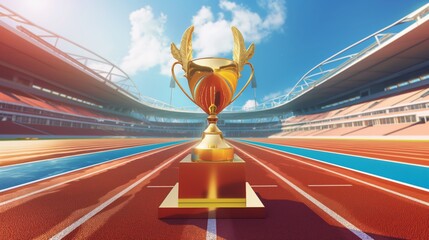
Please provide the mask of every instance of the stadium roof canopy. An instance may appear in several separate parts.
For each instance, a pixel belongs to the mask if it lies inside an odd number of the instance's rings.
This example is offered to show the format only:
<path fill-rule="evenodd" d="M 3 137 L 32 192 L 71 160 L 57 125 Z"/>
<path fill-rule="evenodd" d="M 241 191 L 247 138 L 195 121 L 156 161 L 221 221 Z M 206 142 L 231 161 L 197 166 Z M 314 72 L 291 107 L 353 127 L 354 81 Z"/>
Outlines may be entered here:
<path fill-rule="evenodd" d="M 141 97 L 133 82 L 124 71 L 100 56 L 81 46 L 36 25 L 23 18 L 0 4 L 0 33 L 2 37 L 0 41 L 0 64 L 30 73 L 49 82 L 105 105 L 112 105 L 131 107 L 147 114 L 161 117 L 184 118 L 203 118 L 206 114 L 196 111 L 196 107 L 190 110 L 173 108 L 159 101 L 145 97 Z M 367 85 L 379 80 L 405 74 L 429 65 L 429 3 L 394 23 L 344 49 L 318 64 L 304 75 L 288 94 L 265 102 L 252 111 L 225 111 L 222 115 L 222 119 L 234 119 L 264 117 L 279 115 L 307 106 L 311 106 L 323 99 L 328 99 L 332 96 L 339 96 L 345 91 Z"/>
<path fill-rule="evenodd" d="M 349 90 L 361 88 L 382 80 L 404 75 L 429 66 L 429 3 L 384 28 L 362 39 L 337 53 L 315 66 L 302 76 L 289 93 L 267 101 L 251 111 L 228 109 L 222 113 L 222 119 L 233 119 L 252 118 L 282 115 L 288 112 L 307 106 L 313 106 L 322 100 L 328 101 L 334 97 L 338 97 Z M 166 105 L 164 109 L 170 109 Z"/>
<path fill-rule="evenodd" d="M 317 65 L 304 74 L 291 90 L 288 94 L 272 99 L 279 108 L 292 110 L 307 105 L 314 105 L 314 102 L 327 101 L 331 98 L 349 90 L 359 88 L 390 77 L 399 76 L 420 69 L 429 65 L 429 4 L 427 4 L 392 24 L 370 35 L 335 54 Z"/>
<path fill-rule="evenodd" d="M 201 118 L 206 115 L 196 109 L 188 110 L 182 110 L 173 108 L 162 102 L 146 96 L 141 96 L 139 91 L 132 79 L 120 68 L 103 57 L 76 43 L 37 25 L 4 6 L 0 4 L 0 53 L 0 66 L 4 66 L 26 74 L 47 83 L 55 88 L 54 90 L 60 89 L 69 93 L 82 97 L 86 100 L 99 105 L 136 109 L 145 114 L 163 117 L 190 118 Z"/>

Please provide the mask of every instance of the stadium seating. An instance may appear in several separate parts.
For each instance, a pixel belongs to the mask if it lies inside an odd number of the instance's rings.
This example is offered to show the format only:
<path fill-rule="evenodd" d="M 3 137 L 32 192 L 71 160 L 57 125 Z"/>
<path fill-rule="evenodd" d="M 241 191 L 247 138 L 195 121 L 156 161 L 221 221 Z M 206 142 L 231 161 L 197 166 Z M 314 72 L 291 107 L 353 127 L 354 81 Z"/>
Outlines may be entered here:
<path fill-rule="evenodd" d="M 15 123 L 11 121 L 0 121 L 0 126 L 1 132 L 2 134 L 13 135 L 49 135 L 46 133 L 33 128 L 25 126 L 21 124 Z"/>
<path fill-rule="evenodd" d="M 420 117 L 428 115 L 429 103 L 429 96 L 427 88 L 421 88 L 408 91 L 400 94 L 396 94 L 318 113 L 300 115 L 287 118 L 280 123 L 275 121 L 270 122 L 235 122 L 225 121 L 218 125 L 227 137 L 258 137 L 277 136 L 281 137 L 338 136 L 375 136 L 408 135 L 429 135 L 428 125 Z M 116 115 L 87 107 L 69 104 L 10 89 L 0 89 L 0 111 L 7 121 L 0 122 L 3 129 L 1 134 L 30 135 L 67 135 L 120 136 L 199 137 L 206 124 L 203 120 L 199 123 L 150 121 L 143 119 L 138 120 L 130 117 L 118 114 Z"/>
<path fill-rule="evenodd" d="M 275 137 L 310 136 L 381 136 L 404 135 L 429 135 L 429 125 L 426 120 L 429 115 L 429 96 L 427 88 L 421 88 L 405 92 L 351 105 L 345 107 L 324 112 L 291 117 L 282 121 L 282 132 L 271 136 Z"/>
<path fill-rule="evenodd" d="M 72 115 L 84 117 L 96 118 L 109 119 L 107 120 L 117 121 L 120 119 L 110 114 L 102 113 L 95 110 L 90 111 L 81 106 L 62 103 L 58 101 L 50 100 L 39 97 L 29 94 L 14 90 L 8 89 L 0 89 L 0 101 L 8 103 L 15 103 L 19 104 L 23 106 L 27 106 L 43 110 Z"/>

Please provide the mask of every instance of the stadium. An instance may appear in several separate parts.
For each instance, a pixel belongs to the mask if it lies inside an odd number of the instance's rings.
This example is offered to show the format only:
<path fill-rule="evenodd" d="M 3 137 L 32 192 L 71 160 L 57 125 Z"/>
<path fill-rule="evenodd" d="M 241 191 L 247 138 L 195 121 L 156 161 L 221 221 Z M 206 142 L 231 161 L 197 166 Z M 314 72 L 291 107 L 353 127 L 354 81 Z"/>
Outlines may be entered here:
<path fill-rule="evenodd" d="M 391 24 L 339 51 L 307 71 L 286 94 L 265 101 L 249 110 L 226 108 L 219 116 L 218 126 L 235 151 L 246 163 L 246 178 L 265 206 L 266 216 L 261 219 L 200 218 L 182 219 L 158 219 L 158 207 L 178 179 L 179 162 L 198 141 L 207 125 L 205 113 L 195 108 L 178 108 L 141 94 L 137 86 L 125 71 L 102 56 L 81 45 L 39 26 L 5 6 L 0 5 L 0 154 L 0 239 L 87 239 L 376 239 L 429 239 L 429 201 L 429 3 Z"/>

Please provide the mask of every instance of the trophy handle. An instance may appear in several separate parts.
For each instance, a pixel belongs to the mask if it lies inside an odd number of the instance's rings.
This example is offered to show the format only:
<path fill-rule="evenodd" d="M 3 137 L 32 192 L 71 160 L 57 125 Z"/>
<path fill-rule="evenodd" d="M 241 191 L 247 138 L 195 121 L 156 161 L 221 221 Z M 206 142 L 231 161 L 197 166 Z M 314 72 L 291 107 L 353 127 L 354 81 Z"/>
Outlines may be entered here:
<path fill-rule="evenodd" d="M 250 67 L 252 71 L 250 76 L 246 84 L 245 85 L 237 94 L 231 101 L 231 103 L 235 101 L 242 93 L 247 87 L 250 83 L 253 78 L 254 74 L 254 69 L 252 64 L 248 62 L 246 62 L 245 65 L 249 65 L 249 67 Z"/>
<path fill-rule="evenodd" d="M 174 69 L 175 65 L 180 64 L 182 63 L 179 62 L 175 62 L 172 66 L 171 70 L 173 79 L 174 79 L 176 83 L 182 91 L 191 101 L 197 105 L 198 105 L 184 89 L 181 85 L 177 79 L 175 75 Z"/>

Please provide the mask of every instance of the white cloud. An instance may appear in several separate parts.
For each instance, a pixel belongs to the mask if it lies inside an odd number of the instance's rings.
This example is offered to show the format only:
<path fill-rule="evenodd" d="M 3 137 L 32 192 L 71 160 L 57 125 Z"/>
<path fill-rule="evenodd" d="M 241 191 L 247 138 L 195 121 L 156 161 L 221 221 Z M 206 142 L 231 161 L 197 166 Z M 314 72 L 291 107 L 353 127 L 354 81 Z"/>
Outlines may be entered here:
<path fill-rule="evenodd" d="M 131 25 L 131 29 L 130 33 L 131 37 L 131 44 L 127 56 L 125 56 L 120 67 L 123 69 L 129 74 L 133 75 L 139 71 L 144 71 L 159 65 L 161 69 L 161 73 L 165 75 L 170 75 L 169 69 L 173 60 L 170 55 L 169 46 L 170 42 L 168 38 L 164 36 L 164 26 L 167 20 L 167 16 L 162 13 L 158 16 L 155 16 L 150 6 L 146 6 L 131 13 L 129 17 Z"/>
<path fill-rule="evenodd" d="M 280 91 L 276 91 L 278 92 L 269 93 L 269 94 L 264 96 L 262 100 L 265 102 L 266 101 L 277 97 L 281 95 L 283 93 Z"/>
<path fill-rule="evenodd" d="M 193 47 L 196 53 L 196 57 L 216 56 L 224 53 L 232 52 L 232 35 L 230 27 L 235 26 L 241 31 L 246 41 L 258 43 L 270 35 L 273 31 L 280 30 L 284 23 L 285 19 L 285 8 L 283 0 L 266 0 L 260 2 L 260 6 L 267 10 L 267 14 L 264 19 L 257 13 L 252 11 L 245 6 L 228 0 L 220 0 L 219 5 L 221 12 L 218 13 L 216 19 L 210 7 L 203 6 L 193 18 L 192 22 L 195 27 L 195 34 Z M 225 14 L 232 15 L 229 20 L 225 18 Z"/>
<path fill-rule="evenodd" d="M 270 35 L 273 31 L 280 30 L 285 20 L 285 11 L 284 0 L 261 0 L 259 4 L 267 13 L 263 18 L 256 12 L 254 12 L 245 6 L 228 0 L 219 0 L 219 6 L 221 11 L 215 14 L 213 12 L 209 6 L 202 6 L 195 16 L 192 17 L 192 23 L 195 27 L 193 46 L 195 52 L 194 57 L 217 56 L 232 52 L 233 41 L 230 26 L 237 26 L 243 34 L 245 41 L 258 43 Z M 131 13 L 129 17 L 131 28 L 130 34 L 131 38 L 131 42 L 128 53 L 123 59 L 120 67 L 129 74 L 133 75 L 140 71 L 148 70 L 159 66 L 161 74 L 170 75 L 170 68 L 174 60 L 170 53 L 170 44 L 171 40 L 166 36 L 164 32 L 167 16 L 162 13 L 156 16 L 150 6 L 145 6 Z M 228 19 L 224 16 L 229 15 Z"/>
<path fill-rule="evenodd" d="M 246 111 L 250 111 L 255 109 L 255 105 L 258 106 L 258 103 L 254 100 L 247 100 L 245 104 L 242 106 L 242 110 Z"/>
<path fill-rule="evenodd" d="M 283 95 L 288 94 L 291 89 L 292 88 L 287 88 L 281 91 L 278 91 L 270 93 L 264 96 L 262 100 L 264 102 L 272 99 Z"/>

